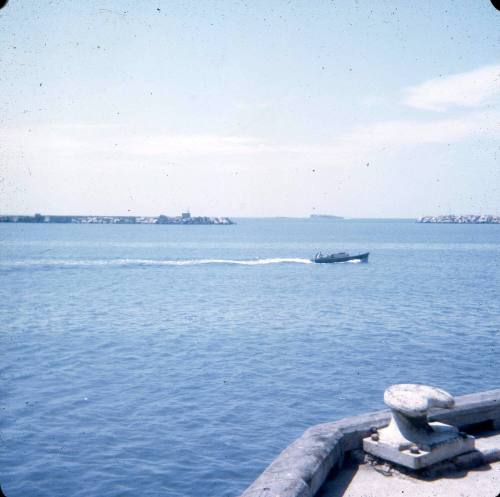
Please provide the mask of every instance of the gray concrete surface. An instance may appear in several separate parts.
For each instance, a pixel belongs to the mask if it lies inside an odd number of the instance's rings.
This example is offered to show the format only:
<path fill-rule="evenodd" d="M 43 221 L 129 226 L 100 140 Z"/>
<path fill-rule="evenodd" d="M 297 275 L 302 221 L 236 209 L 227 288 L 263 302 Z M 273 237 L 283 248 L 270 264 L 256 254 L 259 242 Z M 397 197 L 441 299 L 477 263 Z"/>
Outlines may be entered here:
<path fill-rule="evenodd" d="M 342 467 L 346 452 L 361 448 L 363 438 L 369 436 L 373 429 L 385 428 L 390 422 L 390 411 L 380 411 L 311 427 L 303 435 L 284 450 L 250 486 L 241 497 L 311 497 L 315 496 L 332 469 Z M 442 410 L 429 414 L 429 420 L 443 422 L 461 428 L 482 423 L 500 430 L 500 389 L 457 397 L 454 408 L 450 410 Z M 336 480 L 336 484 L 341 485 L 341 479 Z M 480 493 L 476 497 L 482 497 Z"/>
<path fill-rule="evenodd" d="M 344 470 L 339 474 L 336 482 L 327 482 L 318 497 L 389 497 L 396 496 L 419 497 L 497 497 L 500 492 L 500 463 L 495 463 L 485 467 L 477 468 L 455 476 L 444 477 L 433 481 L 425 481 L 412 479 L 394 475 L 386 476 L 376 471 L 372 467 L 365 465 L 360 466 L 357 470 Z"/>
<path fill-rule="evenodd" d="M 342 469 L 334 478 L 328 479 L 318 493 L 316 497 L 373 497 L 396 496 L 424 497 L 497 497 L 500 493 L 500 440 L 500 432 L 489 433 L 482 437 L 477 438 L 476 449 L 484 454 L 484 458 L 497 459 L 491 462 L 467 469 L 461 468 L 459 463 L 475 465 L 474 453 L 470 455 L 467 462 L 465 456 L 456 464 L 451 463 L 421 477 L 415 477 L 409 474 L 403 474 L 387 465 L 374 465 L 366 464 Z"/>

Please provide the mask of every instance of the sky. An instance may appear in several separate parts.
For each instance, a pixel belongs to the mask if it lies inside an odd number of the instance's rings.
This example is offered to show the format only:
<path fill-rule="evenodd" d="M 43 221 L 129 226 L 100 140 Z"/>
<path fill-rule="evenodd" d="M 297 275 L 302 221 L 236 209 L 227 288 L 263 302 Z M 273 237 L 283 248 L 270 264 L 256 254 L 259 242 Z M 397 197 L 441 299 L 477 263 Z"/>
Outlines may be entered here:
<path fill-rule="evenodd" d="M 0 214 L 30 214 L 175 215 L 187 209 L 194 215 L 248 217 L 329 214 L 351 217 L 416 217 L 422 215 L 479 213 L 500 215 L 500 12 L 487 0 L 418 0 L 253 1 L 51 0 L 10 0 L 0 13 Z"/>

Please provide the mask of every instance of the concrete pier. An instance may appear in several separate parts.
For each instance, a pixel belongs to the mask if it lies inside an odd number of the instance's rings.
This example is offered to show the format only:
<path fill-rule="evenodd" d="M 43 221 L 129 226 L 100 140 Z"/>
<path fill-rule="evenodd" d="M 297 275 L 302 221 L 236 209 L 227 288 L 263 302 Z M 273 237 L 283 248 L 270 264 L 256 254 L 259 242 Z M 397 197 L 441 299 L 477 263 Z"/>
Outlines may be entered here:
<path fill-rule="evenodd" d="M 240 497 L 314 497 L 324 490 L 323 485 L 327 479 L 330 493 L 325 495 L 347 495 L 345 486 L 338 477 L 345 468 L 344 462 L 352 461 L 365 462 L 366 454 L 363 450 L 363 439 L 388 426 L 391 420 L 391 411 L 379 411 L 311 427 L 303 435 L 284 450 Z M 500 430 L 500 389 L 457 397 L 452 409 L 438 410 L 429 414 L 428 418 L 429 422 L 441 422 L 455 427 L 462 432 L 473 434 L 479 439 L 481 433 L 485 434 Z M 500 458 L 500 447 L 491 447 L 485 452 L 478 451 L 470 453 L 469 460 L 460 461 L 456 464 L 490 467 Z M 404 477 L 419 482 L 421 476 L 417 473 L 409 473 Z M 484 471 L 481 476 L 484 480 L 495 478 L 495 474 Z M 463 478 L 463 485 L 474 485 L 474 479 Z M 336 487 L 343 488 L 343 493 L 331 494 Z M 389 489 L 385 494 L 380 492 L 376 495 L 393 495 Z M 466 492 L 462 495 L 478 495 Z M 394 466 L 385 463 L 389 469 Z"/>

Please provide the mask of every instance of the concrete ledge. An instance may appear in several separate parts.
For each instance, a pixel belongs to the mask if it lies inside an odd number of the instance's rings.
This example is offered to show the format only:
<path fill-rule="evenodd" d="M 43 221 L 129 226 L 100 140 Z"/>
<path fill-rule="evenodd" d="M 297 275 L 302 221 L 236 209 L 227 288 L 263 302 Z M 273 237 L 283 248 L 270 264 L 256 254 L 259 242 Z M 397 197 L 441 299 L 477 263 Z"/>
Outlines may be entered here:
<path fill-rule="evenodd" d="M 305 431 L 303 435 L 286 448 L 268 467 L 240 497 L 313 497 L 317 492 L 330 472 L 334 468 L 340 469 L 343 463 L 344 454 L 354 449 L 362 449 L 362 439 L 368 436 L 373 428 L 378 429 L 388 426 L 391 416 L 388 410 L 343 419 L 335 422 L 316 425 Z M 429 416 L 429 420 L 444 422 L 460 428 L 485 423 L 490 423 L 492 428 L 498 428 L 500 424 L 500 389 L 457 397 L 454 408 L 450 410 L 440 410 Z"/>
<path fill-rule="evenodd" d="M 455 398 L 455 405 L 453 409 L 448 411 L 444 410 L 435 412 L 429 416 L 429 421 L 437 421 L 451 424 L 460 428 L 467 426 L 491 421 L 496 426 L 500 421 L 500 389 L 476 393 Z"/>

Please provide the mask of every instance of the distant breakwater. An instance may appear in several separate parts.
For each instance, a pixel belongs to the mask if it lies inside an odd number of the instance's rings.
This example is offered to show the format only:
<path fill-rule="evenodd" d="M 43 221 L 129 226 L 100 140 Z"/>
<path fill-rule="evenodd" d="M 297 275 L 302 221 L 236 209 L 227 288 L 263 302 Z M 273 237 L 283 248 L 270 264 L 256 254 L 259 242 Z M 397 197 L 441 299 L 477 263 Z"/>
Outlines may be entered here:
<path fill-rule="evenodd" d="M 431 223 L 454 224 L 500 224 L 500 216 L 486 215 L 441 215 L 439 216 L 424 216 L 417 219 L 417 223 Z"/>
<path fill-rule="evenodd" d="M 172 217 L 163 215 L 156 217 L 134 216 L 79 216 L 49 215 L 35 214 L 34 216 L 14 215 L 0 216 L 0 222 L 7 223 L 61 223 L 84 224 L 153 224 L 176 225 L 230 225 L 235 224 L 232 220 L 226 217 L 218 217 L 192 216 L 188 213 L 183 213 L 179 216 Z"/>

